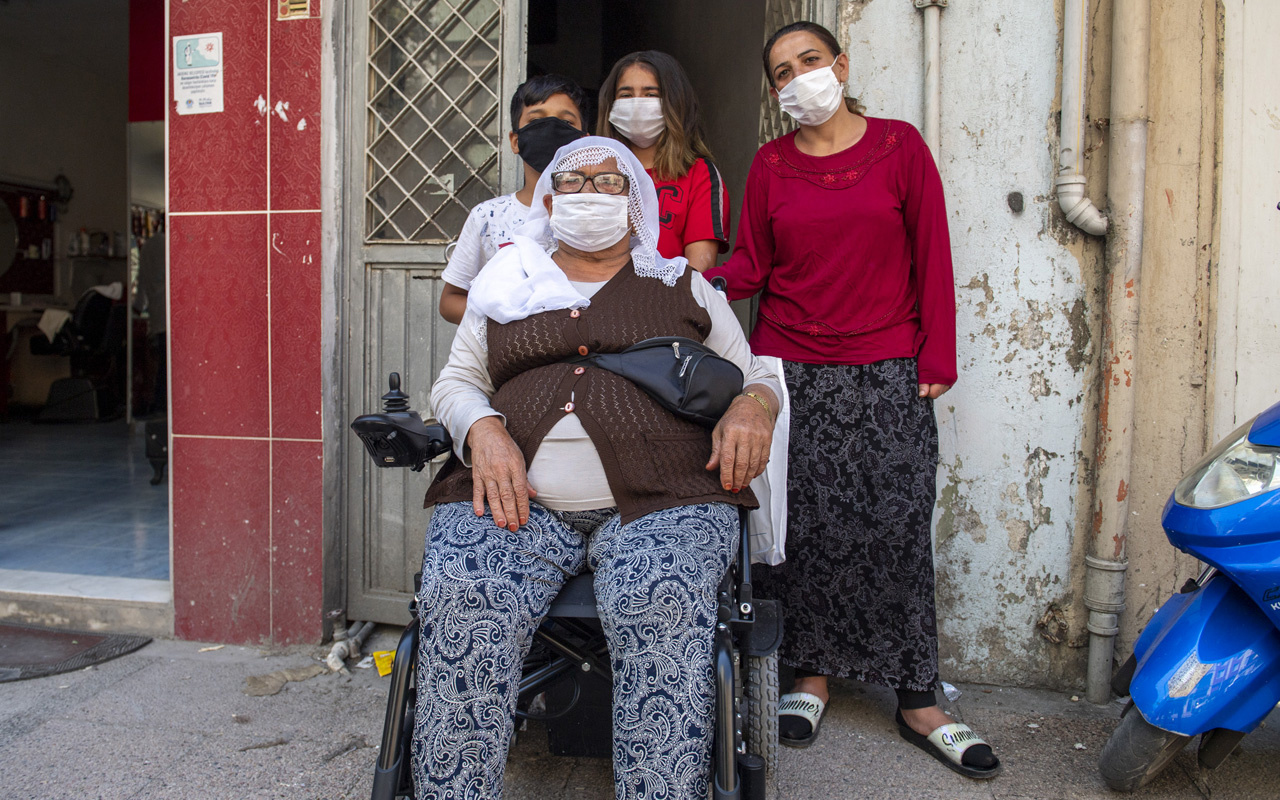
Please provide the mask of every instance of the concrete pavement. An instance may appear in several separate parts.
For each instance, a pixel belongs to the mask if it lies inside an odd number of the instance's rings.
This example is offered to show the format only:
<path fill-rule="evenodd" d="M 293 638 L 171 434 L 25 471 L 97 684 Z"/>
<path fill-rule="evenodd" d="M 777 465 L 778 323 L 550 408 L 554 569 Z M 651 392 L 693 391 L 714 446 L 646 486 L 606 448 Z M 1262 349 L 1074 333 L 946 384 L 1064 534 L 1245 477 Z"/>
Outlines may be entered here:
<path fill-rule="evenodd" d="M 367 798 L 385 704 L 386 681 L 373 670 L 352 669 L 352 675 L 328 674 L 288 684 L 276 695 L 254 698 L 243 693 L 245 677 L 315 664 L 328 648 L 263 649 L 231 646 L 202 652 L 199 642 L 157 641 L 132 654 L 84 671 L 0 685 L 0 798 L 99 798 L 106 800 L 160 798 Z M 1118 717 L 1119 704 L 1098 708 L 1060 693 L 965 685 L 955 711 L 993 745 L 1005 764 L 1005 774 L 991 782 L 974 782 L 956 775 L 899 739 L 892 721 L 893 695 L 888 690 L 837 681 L 820 740 L 808 750 L 782 750 L 779 785 L 786 800 L 862 798 L 1117 798 L 1104 787 L 1096 769 L 1098 755 Z M 1239 751 L 1214 773 L 1200 773 L 1190 749 L 1138 798 L 1280 798 L 1280 715 L 1273 714 L 1267 727 L 1246 738 Z M 605 760 L 556 758 L 548 754 L 542 725 L 532 722 L 513 747 L 507 775 L 507 800 L 606 800 L 613 797 L 609 763 Z M 381 627 L 371 640 L 372 649 L 392 649 L 397 631 Z"/>

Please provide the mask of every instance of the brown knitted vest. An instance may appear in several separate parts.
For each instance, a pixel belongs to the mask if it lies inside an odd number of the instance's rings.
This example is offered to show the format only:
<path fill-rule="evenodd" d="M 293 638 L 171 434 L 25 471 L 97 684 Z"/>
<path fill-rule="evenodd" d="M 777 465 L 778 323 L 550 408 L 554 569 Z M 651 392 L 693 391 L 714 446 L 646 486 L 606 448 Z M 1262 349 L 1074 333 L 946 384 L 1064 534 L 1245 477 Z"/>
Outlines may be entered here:
<path fill-rule="evenodd" d="M 710 315 L 693 300 L 688 270 L 672 288 L 655 279 L 638 277 L 628 264 L 592 297 L 590 306 L 580 312 L 561 310 L 542 313 L 504 325 L 488 321 L 489 371 L 496 389 L 490 405 L 506 417 L 506 429 L 523 452 L 527 469 L 547 432 L 567 413 L 576 413 L 597 449 L 624 524 L 652 512 L 677 506 L 711 502 L 727 502 L 753 508 L 758 504 L 748 488 L 736 495 L 721 487 L 718 472 L 703 469 L 712 452 L 710 431 L 671 413 L 628 380 L 603 369 L 587 366 L 578 374 L 576 365 L 563 362 L 581 354 L 618 352 L 646 338 L 679 335 L 703 342 L 711 328 Z M 445 464 L 427 493 L 425 505 L 472 500 L 472 472 L 454 456 Z"/>

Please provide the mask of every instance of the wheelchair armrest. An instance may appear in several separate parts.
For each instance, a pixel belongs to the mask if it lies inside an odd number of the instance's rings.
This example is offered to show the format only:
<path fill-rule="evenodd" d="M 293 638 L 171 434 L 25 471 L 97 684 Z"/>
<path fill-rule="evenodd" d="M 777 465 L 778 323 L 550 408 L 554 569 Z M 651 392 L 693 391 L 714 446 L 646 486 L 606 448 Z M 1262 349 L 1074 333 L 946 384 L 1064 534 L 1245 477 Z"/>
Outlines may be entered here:
<path fill-rule="evenodd" d="M 415 411 L 364 414 L 351 423 L 352 430 L 359 436 L 372 460 L 379 467 L 408 467 L 415 471 L 420 471 L 428 461 L 452 449 L 452 440 L 446 428 L 438 423 L 426 424 Z"/>

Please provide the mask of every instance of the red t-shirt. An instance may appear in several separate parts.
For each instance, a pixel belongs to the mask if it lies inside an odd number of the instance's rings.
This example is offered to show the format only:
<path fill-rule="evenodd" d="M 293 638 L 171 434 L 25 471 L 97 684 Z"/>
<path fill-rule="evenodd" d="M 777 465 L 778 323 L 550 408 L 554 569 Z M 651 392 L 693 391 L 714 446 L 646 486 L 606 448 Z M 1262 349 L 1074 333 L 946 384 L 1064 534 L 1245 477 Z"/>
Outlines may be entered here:
<path fill-rule="evenodd" d="M 916 357 L 920 383 L 956 383 L 956 316 L 950 244 L 942 185 L 933 159 L 918 130 L 904 122 L 868 117 L 866 135 L 849 149 L 829 156 L 809 156 L 796 149 L 792 132 L 761 147 L 749 171 L 735 252 L 724 265 L 708 270 L 705 277 L 725 276 L 730 300 L 760 294 L 758 320 L 751 336 L 752 352 L 804 363 L 867 364 L 890 358 Z"/>
<path fill-rule="evenodd" d="M 730 208 L 728 191 L 718 170 L 705 159 L 699 157 L 684 177 L 669 181 L 659 181 L 652 169 L 646 171 L 654 181 L 658 196 L 660 231 L 658 250 L 663 257 L 672 258 L 683 255 L 685 246 L 690 243 L 705 240 L 716 240 L 721 253 L 728 251 Z"/>

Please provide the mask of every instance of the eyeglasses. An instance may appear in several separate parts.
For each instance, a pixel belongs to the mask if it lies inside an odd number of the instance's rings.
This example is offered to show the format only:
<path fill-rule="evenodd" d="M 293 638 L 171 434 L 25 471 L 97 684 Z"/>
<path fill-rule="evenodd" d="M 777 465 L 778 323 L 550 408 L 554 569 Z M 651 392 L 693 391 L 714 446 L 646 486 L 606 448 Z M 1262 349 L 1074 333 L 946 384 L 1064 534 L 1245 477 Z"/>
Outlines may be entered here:
<path fill-rule="evenodd" d="M 596 192 L 609 195 L 619 195 L 627 193 L 629 189 L 629 179 L 623 174 L 612 172 L 603 172 L 590 176 L 578 171 L 561 171 L 552 173 L 551 180 L 553 189 L 559 193 L 580 193 L 589 181 Z"/>

